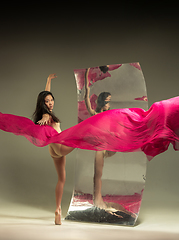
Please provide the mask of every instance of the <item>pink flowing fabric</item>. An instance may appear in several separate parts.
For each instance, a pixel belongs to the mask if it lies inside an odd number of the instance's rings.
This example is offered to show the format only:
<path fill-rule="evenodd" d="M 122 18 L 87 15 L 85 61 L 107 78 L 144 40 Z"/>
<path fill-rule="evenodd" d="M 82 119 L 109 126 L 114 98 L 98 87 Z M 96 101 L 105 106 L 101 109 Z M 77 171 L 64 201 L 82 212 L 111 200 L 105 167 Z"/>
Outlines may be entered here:
<path fill-rule="evenodd" d="M 117 152 L 126 152 L 143 151 L 148 156 L 149 161 L 155 156 L 167 150 L 170 143 L 172 143 L 175 150 L 178 150 L 179 134 L 179 97 L 175 97 L 170 99 L 154 103 L 147 112 L 139 108 L 130 108 L 110 110 L 93 116 L 74 126 L 58 134 L 51 126 L 42 126 L 36 125 L 28 118 L 7 114 L 0 113 L 0 129 L 4 131 L 11 132 L 17 135 L 21 135 L 27 138 L 30 142 L 39 147 L 45 146 L 51 143 L 57 143 L 76 148 L 99 151 L 106 150 Z"/>

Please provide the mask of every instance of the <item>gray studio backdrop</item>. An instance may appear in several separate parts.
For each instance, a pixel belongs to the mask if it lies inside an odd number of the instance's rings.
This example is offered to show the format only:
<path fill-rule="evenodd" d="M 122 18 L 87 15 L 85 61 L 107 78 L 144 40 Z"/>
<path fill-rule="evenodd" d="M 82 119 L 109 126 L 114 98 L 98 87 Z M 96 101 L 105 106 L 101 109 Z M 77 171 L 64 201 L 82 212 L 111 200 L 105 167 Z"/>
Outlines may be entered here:
<path fill-rule="evenodd" d="M 178 95 L 179 85 L 178 77 L 179 73 L 178 66 L 178 38 L 175 26 L 167 27 L 164 23 L 159 26 L 148 23 L 148 25 L 137 27 L 133 30 L 124 31 L 125 26 L 120 26 L 120 31 L 116 32 L 115 28 L 111 26 L 109 36 L 103 31 L 95 31 L 95 38 L 92 42 L 87 36 L 87 32 L 79 32 L 74 36 L 74 31 L 71 27 L 67 30 L 62 25 L 59 30 L 52 27 L 50 30 L 56 30 L 56 35 L 53 37 L 47 34 L 48 29 L 16 31 L 9 32 L 1 39 L 0 68 L 0 111 L 4 113 L 10 113 L 28 117 L 30 118 L 34 111 L 38 93 L 45 89 L 46 79 L 50 73 L 56 73 L 59 78 L 52 80 L 52 91 L 55 97 L 55 106 L 54 110 L 56 114 L 61 120 L 61 126 L 63 130 L 77 123 L 77 101 L 76 86 L 73 71 L 73 69 L 84 68 L 109 64 L 136 62 L 140 62 L 146 83 L 149 102 L 149 107 L 153 102 L 176 96 Z M 22 137 L 0 131 L 0 199 L 7 204 L 15 203 L 25 205 L 29 205 L 48 210 L 52 212 L 55 210 L 55 187 L 57 179 L 56 172 L 51 158 L 48 152 L 48 147 L 40 148 L 34 146 Z M 173 201 L 178 201 L 179 195 L 178 182 L 179 154 L 170 147 L 168 151 L 156 157 L 148 164 L 146 184 L 144 195 L 143 202 L 154 201 L 158 207 L 161 202 L 166 202 L 168 209 Z M 75 151 L 67 156 L 67 178 L 63 200 L 63 212 L 65 216 L 70 200 L 74 177 L 74 160 L 76 156 Z M 140 210 L 145 212 L 145 206 Z M 120 34 L 123 29 L 125 34 Z M 0 208 L 4 208 L 1 203 Z"/>

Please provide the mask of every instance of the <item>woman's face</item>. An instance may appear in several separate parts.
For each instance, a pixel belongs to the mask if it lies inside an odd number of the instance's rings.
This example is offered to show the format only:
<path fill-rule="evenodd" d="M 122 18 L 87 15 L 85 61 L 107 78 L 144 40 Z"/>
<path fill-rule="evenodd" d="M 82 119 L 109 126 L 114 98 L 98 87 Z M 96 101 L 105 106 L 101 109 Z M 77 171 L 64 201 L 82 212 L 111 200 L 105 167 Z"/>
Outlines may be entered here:
<path fill-rule="evenodd" d="M 111 95 L 110 95 L 104 100 L 107 101 L 111 101 Z"/>
<path fill-rule="evenodd" d="M 104 111 L 106 111 L 110 109 L 110 103 L 106 103 L 104 107 L 103 108 Z M 111 95 L 109 95 L 105 100 L 105 101 L 110 102 L 111 100 Z"/>
<path fill-rule="evenodd" d="M 52 96 L 51 95 L 47 95 L 45 98 L 45 103 L 49 110 L 50 111 L 52 111 L 54 106 L 54 100 Z"/>

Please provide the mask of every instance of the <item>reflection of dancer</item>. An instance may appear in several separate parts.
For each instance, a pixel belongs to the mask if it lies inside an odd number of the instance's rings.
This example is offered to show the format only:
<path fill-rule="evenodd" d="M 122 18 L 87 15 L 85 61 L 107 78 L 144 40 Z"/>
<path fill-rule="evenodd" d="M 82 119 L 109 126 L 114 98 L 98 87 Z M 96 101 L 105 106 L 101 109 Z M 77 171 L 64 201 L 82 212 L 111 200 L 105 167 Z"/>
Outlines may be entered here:
<path fill-rule="evenodd" d="M 103 200 L 101 192 L 102 186 L 102 180 L 101 180 L 104 163 L 104 157 L 106 157 L 111 156 L 115 154 L 115 152 L 105 151 L 98 151 L 95 153 L 94 172 L 94 192 L 93 196 L 94 200 L 94 205 L 97 207 L 102 208 L 106 208 L 106 205 Z M 92 109 L 90 100 L 89 96 L 90 92 L 90 90 L 88 77 L 90 69 L 89 67 L 86 71 L 85 76 L 85 96 L 84 96 L 86 107 L 88 111 L 91 116 L 96 115 L 96 114 L 110 109 L 110 105 L 111 95 L 109 92 L 104 92 L 100 93 L 97 99 L 97 105 L 96 110 Z M 108 68 L 107 66 L 103 66 L 99 68 L 103 73 L 107 72 Z"/>
<path fill-rule="evenodd" d="M 120 215 L 120 213 L 124 213 L 127 214 L 135 219 L 136 219 L 136 214 L 131 212 L 127 210 L 121 205 L 117 203 L 111 202 L 105 202 L 106 206 L 105 211 L 110 213 L 111 214 L 120 218 L 124 218 Z"/>
<path fill-rule="evenodd" d="M 58 118 L 52 112 L 54 104 L 54 98 L 51 92 L 50 93 L 51 85 L 51 81 L 52 79 L 58 77 L 54 74 L 50 74 L 48 78 L 45 90 L 39 94 L 37 101 L 36 109 L 34 113 L 34 121 L 36 124 L 43 125 L 48 125 L 52 127 L 59 133 L 61 132 L 60 126 L 60 122 Z M 66 174 L 65 169 L 66 155 L 74 149 L 75 148 L 68 147 L 60 144 L 52 143 L 50 144 L 49 145 L 49 151 L 52 158 L 53 158 L 58 177 L 58 181 L 56 187 L 55 194 L 56 192 L 56 203 L 55 220 L 55 224 L 61 224 L 61 203 Z"/>

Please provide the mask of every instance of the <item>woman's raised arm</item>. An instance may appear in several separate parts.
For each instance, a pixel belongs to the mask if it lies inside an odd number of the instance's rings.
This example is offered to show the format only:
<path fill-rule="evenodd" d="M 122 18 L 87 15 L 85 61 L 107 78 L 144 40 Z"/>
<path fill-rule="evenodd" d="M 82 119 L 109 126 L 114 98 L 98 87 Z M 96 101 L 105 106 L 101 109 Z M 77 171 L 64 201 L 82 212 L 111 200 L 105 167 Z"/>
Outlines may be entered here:
<path fill-rule="evenodd" d="M 57 78 L 56 74 L 50 74 L 47 79 L 46 88 L 45 86 L 45 91 L 50 91 L 51 89 L 51 80 L 55 78 Z"/>
<path fill-rule="evenodd" d="M 86 106 L 87 109 L 90 115 L 92 116 L 96 114 L 95 110 L 92 109 L 90 100 L 89 95 L 90 91 L 88 77 L 89 72 L 90 68 L 88 68 L 85 73 L 85 93 L 84 98 Z"/>

